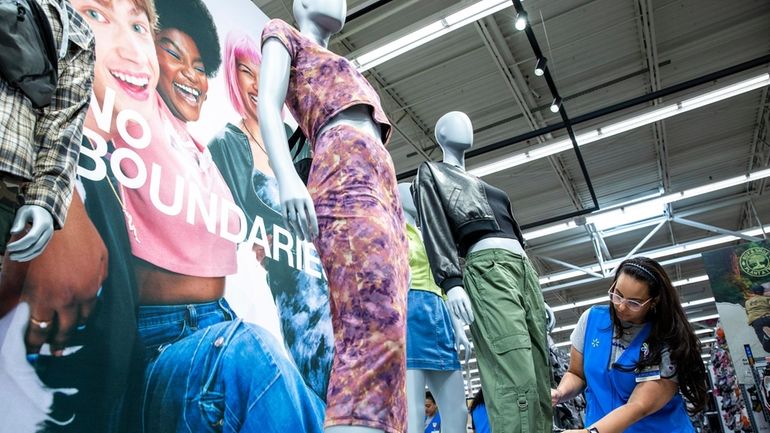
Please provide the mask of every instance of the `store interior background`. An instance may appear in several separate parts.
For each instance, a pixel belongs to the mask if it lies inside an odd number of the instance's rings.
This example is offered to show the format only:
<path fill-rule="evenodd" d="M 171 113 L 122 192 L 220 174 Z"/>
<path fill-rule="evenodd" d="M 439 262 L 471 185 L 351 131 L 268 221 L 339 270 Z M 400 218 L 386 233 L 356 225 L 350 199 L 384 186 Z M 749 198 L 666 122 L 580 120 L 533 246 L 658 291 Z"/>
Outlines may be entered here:
<path fill-rule="evenodd" d="M 770 230 L 770 77 L 770 3 L 766 0 L 526 0 L 522 1 L 348 0 L 348 23 L 331 42 L 330 49 L 366 66 L 381 47 L 436 22 L 434 29 L 423 33 L 431 35 L 452 22 L 451 15 L 477 3 L 479 10 L 493 6 L 498 10 L 365 70 L 364 74 L 377 89 L 395 131 L 389 148 L 401 181 L 408 181 L 422 161 L 442 159 L 432 129 L 440 116 L 455 109 L 467 113 L 473 122 L 476 142 L 466 161 L 468 170 L 487 170 L 491 163 L 510 156 L 516 165 L 485 175 L 484 179 L 507 192 L 528 242 L 527 252 L 540 273 L 545 299 L 556 312 L 556 330 L 551 334 L 557 345 L 567 346 L 570 332 L 583 310 L 605 300 L 613 267 L 629 254 L 647 255 L 661 261 L 679 289 L 687 313 L 701 339 L 707 361 L 717 313 L 700 252 L 736 244 L 737 237 L 760 239 Z M 293 23 L 290 0 L 252 0 L 269 17 Z M 573 122 L 595 117 L 572 125 L 585 167 L 584 172 L 564 126 L 539 136 L 530 133 L 566 121 Z M 534 73 L 538 62 L 531 35 L 547 61 L 545 75 Z M 527 30 L 516 30 L 517 7 L 527 12 Z M 480 385 L 474 359 L 470 363 L 472 391 Z M 560 112 L 550 110 L 555 94 L 561 98 Z M 636 203 L 620 212 L 617 206 Z"/>

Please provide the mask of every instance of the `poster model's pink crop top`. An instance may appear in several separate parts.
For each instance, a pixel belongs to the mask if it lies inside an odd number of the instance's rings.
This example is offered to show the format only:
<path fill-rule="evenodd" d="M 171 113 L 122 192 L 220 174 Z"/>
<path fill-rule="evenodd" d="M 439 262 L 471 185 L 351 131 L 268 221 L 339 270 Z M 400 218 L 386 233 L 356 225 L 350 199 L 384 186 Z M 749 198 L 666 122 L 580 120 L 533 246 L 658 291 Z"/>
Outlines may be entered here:
<path fill-rule="evenodd" d="M 240 221 L 231 204 L 223 219 L 223 201 L 233 202 L 232 195 L 212 159 L 208 149 L 193 140 L 182 122 L 173 115 L 159 96 L 156 102 L 158 106 L 157 115 L 147 121 L 153 136 L 149 145 L 140 149 L 119 138 L 113 140 L 115 148 L 112 159 L 122 147 L 138 153 L 146 169 L 147 179 L 137 190 L 123 184 L 118 187 L 127 212 L 126 225 L 133 255 L 161 268 L 180 274 L 203 277 L 222 277 L 236 272 L 236 243 L 220 236 L 222 224 L 226 224 L 228 233 L 240 233 Z M 124 174 L 130 179 L 136 176 L 139 169 L 134 162 L 123 158 L 120 165 Z M 141 137 L 142 129 L 132 121 L 127 129 L 131 137 Z M 153 193 L 155 204 L 151 198 L 151 187 L 154 183 L 157 190 Z M 165 210 L 159 210 L 158 201 Z"/>
<path fill-rule="evenodd" d="M 387 145 L 392 131 L 391 125 L 381 107 L 379 97 L 368 81 L 359 73 L 351 62 L 319 45 L 302 34 L 296 29 L 280 19 L 273 19 L 266 24 L 262 33 L 262 45 L 270 38 L 276 38 L 286 47 L 291 57 L 291 69 L 286 100 L 287 107 L 311 143 L 315 142 L 316 134 L 332 117 L 349 107 L 360 104 L 371 106 L 374 120 L 379 123 L 382 129 L 383 144 Z"/>

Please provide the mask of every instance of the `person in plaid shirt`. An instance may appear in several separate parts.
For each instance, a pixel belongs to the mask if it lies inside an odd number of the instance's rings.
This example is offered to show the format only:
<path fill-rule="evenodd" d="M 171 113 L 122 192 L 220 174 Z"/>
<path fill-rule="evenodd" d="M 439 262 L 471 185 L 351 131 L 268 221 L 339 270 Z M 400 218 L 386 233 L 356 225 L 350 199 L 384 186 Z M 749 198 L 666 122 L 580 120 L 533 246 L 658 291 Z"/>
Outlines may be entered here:
<path fill-rule="evenodd" d="M 31 101 L 18 89 L 0 78 L 0 237 L 0 252 L 4 252 L 11 235 L 21 235 L 21 237 L 7 245 L 10 260 L 29 261 L 41 254 L 50 240 L 54 230 L 62 228 L 73 196 L 73 187 L 82 134 L 83 123 L 89 105 L 93 78 L 94 52 L 94 39 L 91 30 L 80 15 L 74 10 L 67 0 L 37 0 L 42 7 L 51 25 L 59 54 L 58 70 L 59 74 L 58 83 L 50 105 L 40 110 L 33 108 Z"/>

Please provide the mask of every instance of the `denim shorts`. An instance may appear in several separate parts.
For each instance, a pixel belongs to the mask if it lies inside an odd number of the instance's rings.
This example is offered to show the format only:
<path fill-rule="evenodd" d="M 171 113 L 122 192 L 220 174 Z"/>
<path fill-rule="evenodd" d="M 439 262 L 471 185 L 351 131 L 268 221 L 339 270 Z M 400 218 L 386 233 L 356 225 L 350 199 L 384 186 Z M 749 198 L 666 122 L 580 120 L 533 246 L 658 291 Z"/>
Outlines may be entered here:
<path fill-rule="evenodd" d="M 207 303 L 182 305 L 140 306 L 138 321 L 139 334 L 144 344 L 147 363 L 142 404 L 142 432 L 148 433 L 205 432 L 253 432 L 284 433 L 288 431 L 322 433 L 325 407 L 320 398 L 305 384 L 296 367 L 288 358 L 277 340 L 264 329 L 238 319 L 224 299 Z"/>
<path fill-rule="evenodd" d="M 442 298 L 434 293 L 420 290 L 410 290 L 408 294 L 407 315 L 407 369 L 452 371 L 461 369 L 454 339 L 455 337 L 450 315 Z"/>

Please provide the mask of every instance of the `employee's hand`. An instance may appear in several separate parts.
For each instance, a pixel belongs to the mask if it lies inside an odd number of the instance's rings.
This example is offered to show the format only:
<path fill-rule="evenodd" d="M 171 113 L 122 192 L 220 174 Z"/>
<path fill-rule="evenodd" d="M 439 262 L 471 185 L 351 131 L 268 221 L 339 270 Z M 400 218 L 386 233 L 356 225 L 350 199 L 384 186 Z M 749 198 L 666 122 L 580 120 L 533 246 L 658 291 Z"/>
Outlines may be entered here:
<path fill-rule="evenodd" d="M 561 395 L 561 393 L 557 390 L 559 389 L 551 389 L 551 400 L 552 406 L 555 406 L 560 403 Z"/>

